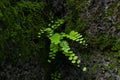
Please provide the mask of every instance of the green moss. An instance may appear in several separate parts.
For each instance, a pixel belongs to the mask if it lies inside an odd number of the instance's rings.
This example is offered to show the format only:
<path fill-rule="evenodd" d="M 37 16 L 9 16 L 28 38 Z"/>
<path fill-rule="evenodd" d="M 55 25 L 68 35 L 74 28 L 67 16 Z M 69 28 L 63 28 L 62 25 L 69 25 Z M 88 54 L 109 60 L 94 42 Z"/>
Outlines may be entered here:
<path fill-rule="evenodd" d="M 54 80 L 60 80 L 61 78 L 61 73 L 57 71 L 55 71 L 55 72 L 51 74 L 51 79 Z"/>
<path fill-rule="evenodd" d="M 117 39 L 113 45 L 112 50 L 115 51 L 119 51 L 120 49 L 120 40 L 118 38 L 118 41 Z"/>
<path fill-rule="evenodd" d="M 93 40 L 89 42 L 92 42 L 90 43 L 96 46 L 98 48 L 103 51 L 104 50 L 109 51 L 107 50 L 111 50 L 112 46 L 113 46 L 114 42 L 116 39 L 113 37 L 109 35 L 105 34 L 104 35 L 102 35 L 104 34 L 98 35 L 90 40 Z"/>
<path fill-rule="evenodd" d="M 70 11 L 70 13 L 69 11 L 65 18 L 66 20 L 66 24 L 65 31 L 67 32 L 71 32 L 69 31 L 74 30 L 78 32 L 84 32 L 86 30 L 87 26 L 87 21 L 86 23 L 87 19 L 86 20 L 85 16 L 81 16 L 82 13 L 86 11 L 86 6 L 87 8 L 86 3 L 87 5 L 86 0 L 85 1 L 73 0 L 67 0 L 67 4 Z"/>
<path fill-rule="evenodd" d="M 120 76 L 120 70 L 119 68 L 118 73 Z"/>
<path fill-rule="evenodd" d="M 35 2 L 25 1 L 17 2 L 19 1 L 14 1 L 14 3 L 9 1 L 10 0 L 3 0 L 5 1 L 0 1 L 0 34 L 0 43 L 1 41 L 0 48 L 0 55 L 2 59 L 3 57 L 4 56 L 11 55 L 11 57 L 14 56 L 17 58 L 19 58 L 27 60 L 33 56 L 37 56 L 43 54 L 47 52 L 47 50 L 41 49 L 45 51 L 41 51 L 40 48 L 40 47 L 42 48 L 46 47 L 45 46 L 41 44 L 46 43 L 45 40 L 47 38 L 41 39 L 40 43 L 39 41 L 38 43 L 39 39 L 37 39 L 37 33 L 42 27 L 47 25 L 47 23 L 48 23 L 46 18 L 50 15 L 46 13 L 46 15 L 44 14 L 46 6 L 46 3 L 42 2 Z M 38 45 L 39 44 L 41 45 Z"/>
<path fill-rule="evenodd" d="M 117 25 L 116 28 L 118 30 L 120 30 L 120 25 Z"/>
<path fill-rule="evenodd" d="M 108 8 L 105 14 L 105 16 L 109 16 L 116 15 L 116 13 L 120 12 L 118 11 L 118 7 L 120 7 L 120 4 L 118 3 L 114 3 L 114 5 L 112 5 L 109 7 Z"/>

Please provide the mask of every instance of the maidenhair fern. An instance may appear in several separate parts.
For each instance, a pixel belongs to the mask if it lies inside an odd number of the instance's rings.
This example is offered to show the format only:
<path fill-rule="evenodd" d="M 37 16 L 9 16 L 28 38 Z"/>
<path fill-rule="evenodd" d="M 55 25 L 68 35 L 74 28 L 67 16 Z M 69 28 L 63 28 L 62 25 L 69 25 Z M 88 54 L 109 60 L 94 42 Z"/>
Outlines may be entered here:
<path fill-rule="evenodd" d="M 40 37 L 42 33 L 46 33 L 46 35 L 50 40 L 51 41 L 50 48 L 49 57 L 51 58 L 47 61 L 50 62 L 51 62 L 52 59 L 55 59 L 56 56 L 58 51 L 62 51 L 63 54 L 67 57 L 69 58 L 67 59 L 71 61 L 71 63 L 76 64 L 77 64 L 78 68 L 80 65 L 81 60 L 78 58 L 78 57 L 71 49 L 68 42 L 63 38 L 67 38 L 72 40 L 78 42 L 78 43 L 86 46 L 84 38 L 82 38 L 82 35 L 77 32 L 73 31 L 72 31 L 68 34 L 67 34 L 63 32 L 59 33 L 55 33 L 54 30 L 56 29 L 64 23 L 64 20 L 60 19 L 58 19 L 58 20 L 54 22 L 52 20 L 50 24 L 48 24 L 48 27 L 50 28 L 47 28 L 40 30 L 39 34 L 38 32 L 38 37 Z"/>

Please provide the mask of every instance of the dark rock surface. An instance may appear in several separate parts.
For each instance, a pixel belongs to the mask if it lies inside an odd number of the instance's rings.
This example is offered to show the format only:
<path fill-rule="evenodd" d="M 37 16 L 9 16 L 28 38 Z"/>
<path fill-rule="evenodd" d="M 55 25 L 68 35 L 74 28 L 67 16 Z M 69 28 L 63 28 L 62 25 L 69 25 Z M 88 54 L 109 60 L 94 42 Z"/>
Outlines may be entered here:
<path fill-rule="evenodd" d="M 19 62 L 15 63 L 6 61 L 2 61 L 2 63 L 0 65 L 0 80 L 46 80 L 46 74 L 45 70 L 40 64 L 37 60 L 30 60 L 32 61 L 28 61 L 23 63 Z"/>

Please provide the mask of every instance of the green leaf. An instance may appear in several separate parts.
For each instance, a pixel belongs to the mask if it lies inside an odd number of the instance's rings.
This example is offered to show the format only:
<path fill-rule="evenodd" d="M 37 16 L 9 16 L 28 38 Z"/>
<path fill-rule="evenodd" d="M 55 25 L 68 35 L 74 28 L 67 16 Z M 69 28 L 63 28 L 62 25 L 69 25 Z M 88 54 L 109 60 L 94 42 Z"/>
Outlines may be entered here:
<path fill-rule="evenodd" d="M 58 44 L 60 43 L 61 38 L 62 38 L 60 34 L 56 33 L 54 34 L 50 37 L 51 43 Z"/>
<path fill-rule="evenodd" d="M 50 57 L 52 57 L 51 53 L 49 56 Z"/>
<path fill-rule="evenodd" d="M 76 31 L 71 31 L 69 35 L 71 36 L 69 37 L 74 37 L 76 35 L 75 32 Z"/>
<path fill-rule="evenodd" d="M 61 41 L 60 46 L 62 51 L 64 51 L 64 53 L 69 53 L 70 48 L 68 42 L 66 41 Z"/>
<path fill-rule="evenodd" d="M 82 62 L 79 60 L 77 60 L 77 64 L 80 64 Z"/>
<path fill-rule="evenodd" d="M 77 62 L 74 60 L 72 60 L 73 65 L 75 63 Z"/>
<path fill-rule="evenodd" d="M 69 51 L 69 53 L 73 54 L 73 51 Z"/>
<path fill-rule="evenodd" d="M 51 63 L 51 60 L 48 60 L 49 63 Z"/>
<path fill-rule="evenodd" d="M 58 51 L 59 47 L 58 45 L 51 43 L 50 46 L 50 51 L 54 52 L 55 53 Z"/>
<path fill-rule="evenodd" d="M 53 30 L 51 28 L 47 28 L 43 31 L 51 32 Z"/>
<path fill-rule="evenodd" d="M 74 60 L 78 59 L 78 56 L 74 56 L 73 58 Z"/>
<path fill-rule="evenodd" d="M 83 70 L 84 72 L 88 70 L 87 69 L 86 67 L 83 67 Z"/>
<path fill-rule="evenodd" d="M 49 28 L 51 25 L 52 24 L 48 24 Z"/>
<path fill-rule="evenodd" d="M 80 65 L 77 65 L 77 67 L 80 67 Z"/>
<path fill-rule="evenodd" d="M 69 50 L 69 48 L 70 50 L 69 45 L 67 41 L 61 41 L 60 46 L 61 47 L 64 49 L 65 49 Z"/>
<path fill-rule="evenodd" d="M 80 37 L 77 37 L 81 35 L 77 32 L 73 31 L 71 31 L 68 36 L 68 38 L 73 39 L 71 40 L 75 40 L 79 38 Z"/>
<path fill-rule="evenodd" d="M 70 56 L 75 56 L 75 54 L 71 54 Z"/>
<path fill-rule="evenodd" d="M 51 59 L 55 59 L 55 57 L 51 57 Z"/>
<path fill-rule="evenodd" d="M 72 60 L 73 59 L 71 55 L 69 58 L 69 60 Z"/>

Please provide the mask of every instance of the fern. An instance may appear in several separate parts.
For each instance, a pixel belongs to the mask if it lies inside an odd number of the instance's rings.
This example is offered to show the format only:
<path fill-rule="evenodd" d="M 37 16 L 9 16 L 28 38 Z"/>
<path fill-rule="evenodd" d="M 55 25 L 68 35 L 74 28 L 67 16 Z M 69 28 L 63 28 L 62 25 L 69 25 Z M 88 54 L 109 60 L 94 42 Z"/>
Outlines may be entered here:
<path fill-rule="evenodd" d="M 68 42 L 63 38 L 67 38 L 70 39 L 77 42 L 78 42 L 78 43 L 86 46 L 84 38 L 82 38 L 82 35 L 77 32 L 73 31 L 72 31 L 68 34 L 67 34 L 63 32 L 59 33 L 55 33 L 54 30 L 56 29 L 64 23 L 64 20 L 60 19 L 58 19 L 58 20 L 54 22 L 55 21 L 51 21 L 50 25 L 49 23 L 48 26 L 50 28 L 46 28 L 42 30 L 40 30 L 39 34 L 38 32 L 38 37 L 39 37 L 43 34 L 41 33 L 46 33 L 46 35 L 50 40 L 51 41 L 50 48 L 49 57 L 51 58 L 47 61 L 50 62 L 51 62 L 52 59 L 55 59 L 56 56 L 58 51 L 62 51 L 63 54 L 67 57 L 69 58 L 67 59 L 71 61 L 71 63 L 76 64 L 77 64 L 78 68 L 80 65 L 81 61 L 78 57 L 71 49 Z"/>

